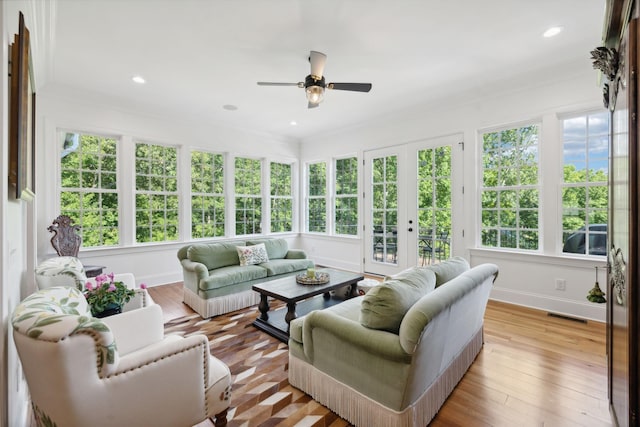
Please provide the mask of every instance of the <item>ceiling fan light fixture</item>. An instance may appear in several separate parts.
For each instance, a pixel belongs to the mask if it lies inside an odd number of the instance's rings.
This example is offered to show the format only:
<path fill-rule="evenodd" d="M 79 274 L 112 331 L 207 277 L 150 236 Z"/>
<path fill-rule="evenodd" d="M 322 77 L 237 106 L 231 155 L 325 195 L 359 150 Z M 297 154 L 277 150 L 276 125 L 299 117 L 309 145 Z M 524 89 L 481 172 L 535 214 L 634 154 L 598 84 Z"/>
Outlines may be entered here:
<path fill-rule="evenodd" d="M 323 75 L 322 75 L 326 59 L 326 55 L 320 52 L 315 51 L 311 51 L 309 58 L 311 65 L 311 73 L 305 77 L 304 82 L 292 83 L 267 82 L 259 81 L 256 83 L 261 86 L 296 86 L 299 88 L 304 88 L 308 103 L 308 108 L 317 108 L 324 98 L 325 89 L 332 89 L 344 91 L 369 92 L 372 87 L 372 83 L 331 83 L 327 84 Z"/>
<path fill-rule="evenodd" d="M 314 86 L 310 86 L 306 87 L 306 95 L 309 102 L 316 104 L 321 103 L 324 97 L 325 88 L 321 86 L 312 85 Z"/>

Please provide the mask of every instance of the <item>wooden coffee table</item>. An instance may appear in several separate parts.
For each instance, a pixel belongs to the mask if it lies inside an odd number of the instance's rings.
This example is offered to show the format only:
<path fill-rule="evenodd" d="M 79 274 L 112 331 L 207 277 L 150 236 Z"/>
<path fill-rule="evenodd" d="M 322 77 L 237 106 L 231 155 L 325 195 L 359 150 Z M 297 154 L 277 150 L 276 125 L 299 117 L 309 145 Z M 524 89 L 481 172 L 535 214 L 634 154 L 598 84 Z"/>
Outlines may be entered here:
<path fill-rule="evenodd" d="M 289 336 L 289 324 L 295 318 L 306 314 L 313 310 L 323 309 L 344 301 L 343 297 L 332 296 L 329 292 L 346 286 L 350 286 L 348 297 L 357 296 L 357 283 L 365 277 L 361 274 L 325 268 L 315 270 L 329 274 L 329 282 L 317 285 L 305 285 L 297 283 L 295 275 L 285 277 L 260 284 L 253 285 L 252 289 L 260 293 L 259 309 L 261 314 L 253 323 L 255 327 L 266 332 L 284 342 L 288 342 Z M 286 303 L 286 308 L 270 311 L 268 296 Z"/>

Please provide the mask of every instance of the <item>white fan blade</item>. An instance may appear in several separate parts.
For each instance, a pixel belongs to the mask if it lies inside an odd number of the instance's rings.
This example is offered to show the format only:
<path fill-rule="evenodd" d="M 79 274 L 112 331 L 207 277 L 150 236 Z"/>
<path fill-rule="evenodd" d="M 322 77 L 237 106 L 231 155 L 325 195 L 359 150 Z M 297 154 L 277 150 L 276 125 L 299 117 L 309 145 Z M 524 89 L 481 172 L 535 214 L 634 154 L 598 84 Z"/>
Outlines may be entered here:
<path fill-rule="evenodd" d="M 289 83 L 269 82 L 257 82 L 258 85 L 265 86 L 294 86 L 303 87 L 305 83 Z"/>
<path fill-rule="evenodd" d="M 323 72 L 326 61 L 326 55 L 320 52 L 314 51 L 310 51 L 310 55 L 311 75 L 320 78 L 323 76 Z"/>

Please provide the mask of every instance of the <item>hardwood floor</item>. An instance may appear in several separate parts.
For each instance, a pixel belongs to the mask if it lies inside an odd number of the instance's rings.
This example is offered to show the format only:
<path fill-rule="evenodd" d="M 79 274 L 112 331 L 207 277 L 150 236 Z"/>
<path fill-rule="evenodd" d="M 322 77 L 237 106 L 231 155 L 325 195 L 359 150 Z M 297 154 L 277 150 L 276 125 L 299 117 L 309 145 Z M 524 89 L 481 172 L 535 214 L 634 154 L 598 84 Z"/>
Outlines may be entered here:
<path fill-rule="evenodd" d="M 485 314 L 484 347 L 469 370 L 445 403 L 430 425 L 435 427 L 464 426 L 612 426 L 608 409 L 605 344 L 605 324 L 597 322 L 582 322 L 549 315 L 545 312 L 490 300 Z M 182 282 L 149 288 L 150 295 L 163 309 L 165 321 L 193 313 L 189 307 L 182 303 Z M 202 422 L 197 427 L 213 426 L 211 422 Z"/>

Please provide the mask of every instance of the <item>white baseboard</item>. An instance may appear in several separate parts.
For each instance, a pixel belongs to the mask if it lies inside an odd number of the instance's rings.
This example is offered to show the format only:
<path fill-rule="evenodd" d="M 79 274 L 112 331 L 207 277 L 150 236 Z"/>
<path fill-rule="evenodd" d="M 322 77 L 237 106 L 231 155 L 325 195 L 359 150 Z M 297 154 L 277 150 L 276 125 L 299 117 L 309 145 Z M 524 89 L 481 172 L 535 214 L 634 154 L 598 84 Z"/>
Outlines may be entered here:
<path fill-rule="evenodd" d="M 571 317 L 596 321 L 601 322 L 606 322 L 606 308 L 605 304 L 592 303 L 586 300 L 583 302 L 527 292 L 518 291 L 494 286 L 491 292 L 490 299 L 494 300 L 533 308 Z"/>
<path fill-rule="evenodd" d="M 355 272 L 361 272 L 362 268 L 360 264 L 356 263 L 349 262 L 344 260 L 324 257 L 313 257 L 314 264 L 333 268 Z"/>
<path fill-rule="evenodd" d="M 150 287 L 155 286 L 169 284 L 178 282 L 182 282 L 184 278 L 182 272 L 181 271 L 169 274 L 165 273 L 145 275 L 140 277 L 136 276 L 136 281 L 138 284 L 143 283 Z"/>

